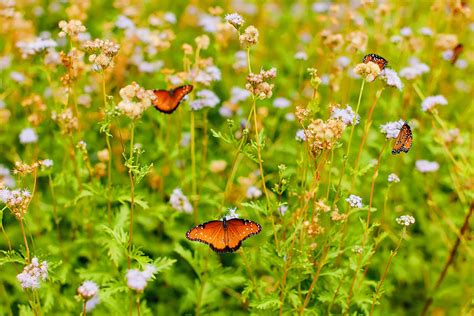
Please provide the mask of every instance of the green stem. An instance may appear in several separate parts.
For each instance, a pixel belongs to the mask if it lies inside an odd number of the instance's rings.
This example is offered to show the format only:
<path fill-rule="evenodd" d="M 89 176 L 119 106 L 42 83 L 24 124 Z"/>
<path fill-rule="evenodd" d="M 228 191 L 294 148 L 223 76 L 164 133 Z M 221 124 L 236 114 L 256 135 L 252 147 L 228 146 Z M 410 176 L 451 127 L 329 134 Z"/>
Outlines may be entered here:
<path fill-rule="evenodd" d="M 135 180 L 132 168 L 133 167 L 129 166 L 129 177 L 131 189 L 130 194 L 130 203 L 131 201 L 130 210 L 130 223 L 129 230 L 128 253 L 128 259 L 127 261 L 129 270 L 131 266 L 131 256 L 133 240 L 133 227 L 134 217 L 135 195 Z M 129 163 L 133 164 L 134 140 L 134 135 L 135 123 L 133 120 L 131 126 L 130 150 Z"/>
<path fill-rule="evenodd" d="M 111 196 L 112 176 L 112 149 L 109 137 L 109 131 L 107 131 L 106 134 L 106 142 L 107 148 L 109 155 L 107 171 L 107 211 L 109 226 L 111 223 L 111 216 L 112 218 L 111 206 L 112 202 L 110 196 Z M 107 107 L 106 86 L 105 75 L 103 71 L 102 74 L 102 91 L 103 97 L 104 109 L 107 116 Z"/>
<path fill-rule="evenodd" d="M 190 148 L 191 153 L 192 175 L 192 193 L 193 209 L 194 221 L 196 225 L 198 222 L 198 212 L 197 193 L 196 172 L 196 168 L 195 145 L 195 112 L 191 110 L 191 132 L 190 139 L 191 137 L 190 143 L 191 141 Z"/>

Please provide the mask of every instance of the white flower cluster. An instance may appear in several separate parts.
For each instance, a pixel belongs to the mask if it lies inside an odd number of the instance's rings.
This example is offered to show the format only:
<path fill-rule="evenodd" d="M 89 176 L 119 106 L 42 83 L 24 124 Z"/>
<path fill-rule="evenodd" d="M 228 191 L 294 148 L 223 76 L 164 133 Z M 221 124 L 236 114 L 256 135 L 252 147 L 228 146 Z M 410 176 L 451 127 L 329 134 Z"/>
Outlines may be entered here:
<path fill-rule="evenodd" d="M 390 173 L 392 174 L 389 174 L 388 178 L 388 182 L 391 183 L 396 183 L 400 182 L 400 180 L 398 176 L 394 173 Z"/>
<path fill-rule="evenodd" d="M 222 80 L 221 79 L 221 72 L 219 68 L 217 66 L 213 65 L 209 65 L 203 69 L 194 70 L 194 69 L 190 71 L 189 75 L 188 80 L 192 82 L 200 83 L 204 85 L 208 86 L 213 82 Z"/>
<path fill-rule="evenodd" d="M 297 60 L 304 60 L 304 61 L 308 59 L 308 56 L 306 52 L 302 51 L 299 51 L 295 53 L 294 58 Z"/>
<path fill-rule="evenodd" d="M 64 21 L 60 21 L 59 24 L 60 29 L 61 27 L 61 32 L 59 33 L 59 37 L 66 37 L 66 35 L 68 35 L 72 37 L 76 37 L 79 33 L 82 33 L 86 31 L 86 27 L 84 26 L 80 20 L 72 20 L 68 22 Z"/>
<path fill-rule="evenodd" d="M 425 112 L 430 110 L 437 105 L 447 105 L 448 103 L 445 97 L 441 95 L 437 95 L 435 96 L 429 96 L 425 98 L 422 102 L 421 106 L 423 111 Z"/>
<path fill-rule="evenodd" d="M 351 194 L 346 200 L 349 204 L 351 207 L 356 208 L 362 208 L 363 206 L 362 202 L 362 198 L 358 196 Z"/>
<path fill-rule="evenodd" d="M 418 170 L 419 171 L 423 173 L 428 173 L 437 171 L 439 169 L 439 165 L 437 162 L 433 161 L 433 162 L 426 160 L 420 160 L 416 161 L 416 167 Z"/>
<path fill-rule="evenodd" d="M 403 88 L 403 83 L 402 83 L 400 78 L 397 73 L 397 72 L 389 68 L 385 68 L 381 73 L 380 78 L 388 85 L 386 86 L 394 87 L 401 91 Z"/>
<path fill-rule="evenodd" d="M 255 199 L 259 198 L 262 194 L 262 191 L 256 187 L 254 186 L 250 186 L 249 188 L 248 186 L 246 193 L 246 197 L 249 199 Z"/>
<path fill-rule="evenodd" d="M 230 24 L 236 29 L 240 29 L 240 27 L 242 27 L 245 21 L 244 20 L 242 16 L 237 13 L 231 13 L 233 14 L 229 14 L 225 15 L 225 20 Z"/>
<path fill-rule="evenodd" d="M 387 139 L 394 138 L 396 138 L 405 122 L 405 121 L 400 119 L 399 121 L 389 122 L 380 126 L 381 132 L 385 134 Z"/>
<path fill-rule="evenodd" d="M 302 142 L 306 141 L 306 137 L 305 133 L 303 129 L 299 129 L 296 133 L 295 139 L 297 140 L 295 141 Z"/>
<path fill-rule="evenodd" d="M 229 212 L 228 215 L 225 216 L 226 220 L 234 219 L 235 218 L 239 218 L 239 214 L 236 213 L 237 209 L 237 208 L 233 207 L 235 208 L 229 208 L 228 211 Z"/>
<path fill-rule="evenodd" d="M 152 90 L 146 90 L 138 85 L 135 81 L 132 84 L 128 85 L 120 90 L 120 95 L 122 99 L 117 106 L 117 109 L 122 113 L 132 119 L 136 119 L 140 117 L 145 110 L 152 105 L 152 100 L 156 99 Z"/>
<path fill-rule="evenodd" d="M 229 100 L 232 103 L 236 104 L 236 103 L 244 101 L 250 97 L 250 93 L 248 90 L 235 86 L 231 88 L 231 96 Z"/>
<path fill-rule="evenodd" d="M 291 104 L 290 100 L 287 99 L 282 97 L 277 97 L 279 98 L 275 98 L 275 100 L 273 102 L 273 106 L 276 108 L 280 109 L 284 109 L 290 106 Z"/>
<path fill-rule="evenodd" d="M 420 62 L 416 57 L 412 57 L 409 61 L 409 67 L 402 68 L 399 73 L 401 77 L 402 77 L 408 80 L 412 80 L 420 76 L 425 73 L 429 72 L 430 69 L 428 65 L 425 64 Z"/>
<path fill-rule="evenodd" d="M 48 266 L 47 261 L 39 262 L 38 258 L 34 257 L 29 265 L 25 266 L 22 272 L 17 275 L 17 279 L 21 284 L 22 288 L 27 289 L 36 289 L 40 288 L 40 282 L 46 280 L 48 275 Z"/>
<path fill-rule="evenodd" d="M 175 188 L 177 189 L 174 189 L 170 197 L 169 201 L 172 207 L 176 210 L 182 212 L 188 213 L 192 213 L 193 212 L 193 208 L 187 197 L 185 196 L 180 188 Z"/>
<path fill-rule="evenodd" d="M 408 226 L 407 227 L 415 223 L 415 219 L 413 216 L 407 215 L 403 215 L 397 218 L 396 217 L 396 221 L 399 225 L 406 226 Z"/>
<path fill-rule="evenodd" d="M 5 189 L 0 189 L 0 200 L 3 201 L 10 210 L 15 217 L 19 220 L 23 219 L 24 215 L 26 214 L 27 208 L 32 198 L 31 194 L 27 189 L 19 190 L 21 189 L 11 190 L 7 189 L 3 188 Z"/>
<path fill-rule="evenodd" d="M 214 108 L 220 101 L 219 97 L 212 91 L 207 89 L 205 89 L 200 91 L 196 94 L 197 98 L 190 103 L 190 105 L 191 109 L 195 111 L 200 110 L 206 107 L 210 108 Z"/>
<path fill-rule="evenodd" d="M 30 128 L 26 128 L 22 130 L 19 136 L 20 143 L 24 144 L 35 143 L 38 141 L 38 137 L 34 129 Z"/>
<path fill-rule="evenodd" d="M 51 38 L 46 39 L 39 37 L 33 40 L 27 41 L 20 41 L 16 43 L 17 48 L 19 49 L 21 53 L 23 58 L 27 58 L 28 57 L 44 51 L 48 49 L 49 48 L 53 48 L 57 46 L 57 44 L 54 40 L 50 39 Z"/>
<path fill-rule="evenodd" d="M 346 104 L 346 108 L 333 107 L 331 110 L 331 118 L 338 119 L 342 121 L 347 125 L 356 125 L 359 123 L 360 119 L 360 115 L 357 114 L 353 111 L 351 106 L 347 105 Z"/>
<path fill-rule="evenodd" d="M 84 300 L 88 300 L 92 298 L 97 295 L 99 288 L 97 284 L 95 282 L 91 281 L 85 281 L 77 290 L 78 295 L 80 295 Z"/>
<path fill-rule="evenodd" d="M 14 187 L 15 185 L 15 181 L 12 177 L 9 169 L 5 167 L 6 166 L 0 164 L 0 187 L 6 186 L 7 187 Z M 0 200 L 3 200 L 1 194 L 0 196 Z M 1 189 L 0 192 L 3 192 L 3 189 Z"/>
<path fill-rule="evenodd" d="M 144 271 L 142 271 L 135 269 L 131 269 L 127 271 L 126 277 L 127 281 L 127 285 L 129 288 L 138 292 L 143 292 L 146 286 L 148 281 L 152 278 L 157 271 L 157 268 L 153 265 L 150 264 L 146 266 Z"/>

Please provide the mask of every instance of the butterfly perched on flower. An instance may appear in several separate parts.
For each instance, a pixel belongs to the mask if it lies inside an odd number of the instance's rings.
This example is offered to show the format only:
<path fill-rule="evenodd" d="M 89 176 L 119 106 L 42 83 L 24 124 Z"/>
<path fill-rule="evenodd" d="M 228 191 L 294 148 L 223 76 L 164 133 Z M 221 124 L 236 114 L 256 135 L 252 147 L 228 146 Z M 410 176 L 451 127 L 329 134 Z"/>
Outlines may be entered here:
<path fill-rule="evenodd" d="M 373 53 L 366 55 L 363 59 L 363 63 L 373 62 L 379 66 L 380 70 L 383 70 L 386 66 L 388 63 L 388 61 L 384 58 L 376 54 L 371 54 Z"/>
<path fill-rule="evenodd" d="M 451 64 L 454 65 L 458 59 L 461 53 L 463 52 L 464 48 L 463 44 L 460 43 L 456 45 L 456 46 L 453 50 L 453 54 L 451 58 Z"/>
<path fill-rule="evenodd" d="M 258 234 L 262 230 L 261 226 L 257 223 L 249 220 L 237 218 L 227 219 L 225 217 L 221 220 L 214 220 L 196 226 L 190 229 L 186 234 L 187 239 L 204 243 L 209 245 L 212 250 L 218 253 L 231 253 L 236 251 L 240 248 L 242 241 L 254 235 Z"/>
<path fill-rule="evenodd" d="M 185 96 L 190 93 L 193 89 L 193 85 L 184 85 L 173 89 L 167 90 L 155 90 L 153 91 L 156 97 L 153 101 L 154 107 L 159 111 L 164 113 L 169 114 L 173 113 L 177 108 Z"/>
<path fill-rule="evenodd" d="M 413 138 L 411 129 L 409 125 L 405 122 L 400 130 L 393 147 L 392 152 L 393 155 L 398 154 L 401 152 L 409 153 L 408 152 L 412 146 L 412 144 Z"/>

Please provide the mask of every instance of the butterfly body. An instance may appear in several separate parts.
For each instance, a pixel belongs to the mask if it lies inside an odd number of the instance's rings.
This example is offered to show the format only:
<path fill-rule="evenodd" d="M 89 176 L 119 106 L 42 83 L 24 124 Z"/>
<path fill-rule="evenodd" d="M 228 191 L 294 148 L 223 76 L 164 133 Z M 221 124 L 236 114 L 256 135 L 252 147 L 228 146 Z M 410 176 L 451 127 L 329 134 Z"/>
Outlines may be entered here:
<path fill-rule="evenodd" d="M 182 101 L 185 96 L 190 93 L 193 89 L 193 85 L 184 85 L 173 89 L 167 90 L 155 90 L 153 91 L 156 97 L 153 101 L 153 104 L 157 110 L 163 113 L 170 114 L 174 112 Z"/>
<path fill-rule="evenodd" d="M 408 153 L 408 152 L 412 146 L 412 144 L 413 138 L 411 129 L 409 125 L 405 122 L 400 131 L 397 137 L 394 145 L 392 151 L 393 156 L 402 152 Z"/>
<path fill-rule="evenodd" d="M 388 61 L 384 58 L 376 54 L 371 54 L 373 53 L 366 55 L 363 59 L 363 63 L 366 63 L 371 62 L 375 63 L 379 66 L 380 70 L 383 70 L 386 66 L 388 63 Z"/>
<path fill-rule="evenodd" d="M 461 53 L 463 52 L 464 48 L 463 44 L 459 43 L 453 50 L 453 55 L 451 59 L 451 64 L 454 65 L 458 59 Z"/>
<path fill-rule="evenodd" d="M 207 222 L 196 226 L 190 229 L 186 234 L 187 239 L 204 243 L 209 245 L 212 250 L 218 253 L 229 253 L 237 251 L 240 248 L 242 241 L 254 235 L 258 234 L 261 230 L 261 226 L 257 223 L 249 220 L 236 218 L 228 219 L 224 218 L 221 220 L 216 220 Z"/>

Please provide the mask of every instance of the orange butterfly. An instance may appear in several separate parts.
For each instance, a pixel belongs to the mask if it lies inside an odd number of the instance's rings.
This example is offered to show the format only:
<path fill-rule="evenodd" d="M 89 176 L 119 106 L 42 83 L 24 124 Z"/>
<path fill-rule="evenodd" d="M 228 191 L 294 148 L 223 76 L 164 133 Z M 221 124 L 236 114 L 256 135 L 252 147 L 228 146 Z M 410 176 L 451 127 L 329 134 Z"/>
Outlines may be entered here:
<path fill-rule="evenodd" d="M 451 59 L 451 63 L 453 66 L 458 59 L 464 48 L 463 44 L 459 43 L 453 50 L 453 55 Z"/>
<path fill-rule="evenodd" d="M 409 153 L 408 152 L 412 146 L 413 137 L 412 136 L 412 132 L 410 126 L 405 122 L 400 131 L 396 139 L 395 143 L 393 147 L 392 152 L 393 155 L 398 154 L 401 152 Z"/>
<path fill-rule="evenodd" d="M 190 93 L 193 89 L 193 85 L 185 85 L 169 90 L 155 90 L 153 91 L 156 97 L 153 101 L 153 105 L 154 105 L 156 109 L 163 113 L 170 114 L 175 111 L 185 96 Z"/>
<path fill-rule="evenodd" d="M 363 63 L 373 62 L 377 64 L 379 66 L 380 70 L 383 70 L 386 66 L 388 63 L 388 61 L 384 58 L 378 55 L 374 54 L 369 54 L 363 57 Z"/>
<path fill-rule="evenodd" d="M 186 237 L 190 240 L 208 244 L 212 250 L 218 253 L 229 253 L 234 252 L 240 248 L 242 241 L 254 235 L 258 234 L 262 230 L 261 226 L 257 223 L 249 220 L 234 218 L 227 220 L 225 217 L 221 220 L 216 220 L 207 222 L 196 226 L 192 228 L 186 233 Z"/>

